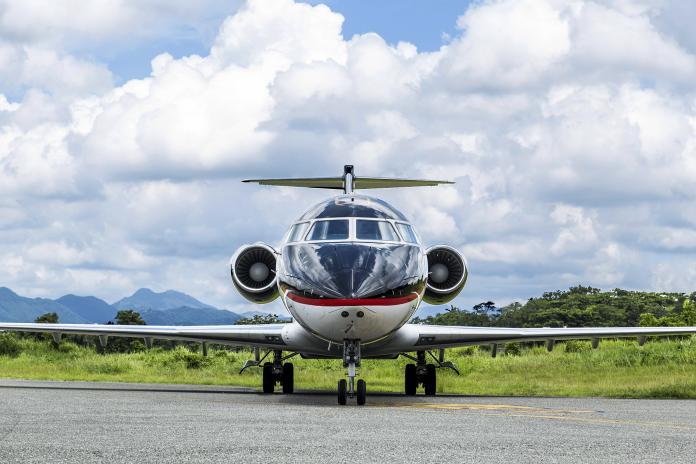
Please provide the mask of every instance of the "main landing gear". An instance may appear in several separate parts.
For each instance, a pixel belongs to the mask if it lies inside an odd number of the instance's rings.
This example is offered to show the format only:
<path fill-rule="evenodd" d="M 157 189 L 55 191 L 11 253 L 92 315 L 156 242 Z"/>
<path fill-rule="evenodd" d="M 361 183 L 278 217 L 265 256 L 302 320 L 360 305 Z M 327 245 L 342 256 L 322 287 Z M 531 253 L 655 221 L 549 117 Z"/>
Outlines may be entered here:
<path fill-rule="evenodd" d="M 344 340 L 343 359 L 343 367 L 348 367 L 348 383 L 345 379 L 341 379 L 338 383 L 338 405 L 345 405 L 349 396 L 351 398 L 356 397 L 356 401 L 358 405 L 364 405 L 366 401 L 366 382 L 361 379 L 357 381 L 357 388 L 355 388 L 355 377 L 356 375 L 355 368 L 361 366 L 360 344 L 360 340 Z"/>
<path fill-rule="evenodd" d="M 292 357 L 298 354 L 297 352 L 284 357 L 281 350 L 273 350 L 274 358 L 274 362 L 267 362 L 263 364 L 263 377 L 262 384 L 264 393 L 273 393 L 275 389 L 276 384 L 281 384 L 283 393 L 292 394 L 294 390 L 294 369 L 293 364 L 289 363 L 283 364 L 283 361 Z M 259 352 L 257 348 L 255 356 L 255 361 L 248 360 L 245 364 L 240 373 L 248 367 L 257 366 L 270 354 L 270 351 L 265 354 L 263 358 L 259 359 Z"/>
<path fill-rule="evenodd" d="M 436 394 L 437 386 L 436 369 L 438 367 L 433 364 L 426 364 L 426 351 L 417 351 L 417 359 L 402 352 L 401 355 L 413 360 L 418 364 L 407 364 L 405 371 L 405 391 L 406 395 L 415 395 L 418 387 L 422 385 L 425 391 L 425 395 L 431 396 Z M 440 367 L 453 369 L 458 374 L 460 373 L 451 361 L 444 362 L 444 350 L 440 350 L 439 360 L 430 353 Z"/>
<path fill-rule="evenodd" d="M 435 395 L 436 391 L 436 367 L 432 364 L 426 364 L 425 355 L 425 351 L 418 351 L 416 360 L 410 356 L 407 357 L 415 360 L 417 364 L 410 364 L 406 366 L 405 373 L 405 391 L 406 395 L 415 395 L 417 390 L 418 386 L 423 385 L 426 395 Z"/>

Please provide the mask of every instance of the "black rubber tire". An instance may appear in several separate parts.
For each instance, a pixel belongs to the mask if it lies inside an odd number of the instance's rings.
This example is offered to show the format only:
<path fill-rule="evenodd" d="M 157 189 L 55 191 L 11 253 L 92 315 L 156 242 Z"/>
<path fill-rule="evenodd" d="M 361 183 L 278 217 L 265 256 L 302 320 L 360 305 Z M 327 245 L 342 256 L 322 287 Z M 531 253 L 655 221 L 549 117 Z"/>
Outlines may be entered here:
<path fill-rule="evenodd" d="M 347 391 L 347 383 L 346 379 L 341 379 L 338 383 L 338 404 L 341 405 L 346 405 Z"/>
<path fill-rule="evenodd" d="M 357 400 L 357 404 L 360 405 L 364 405 L 366 401 L 366 383 L 364 380 L 360 379 L 357 382 L 356 392 Z"/>
<path fill-rule="evenodd" d="M 412 364 L 408 364 L 405 369 L 405 394 L 411 396 L 416 394 L 418 382 L 416 372 L 416 365 Z"/>
<path fill-rule="evenodd" d="M 268 362 L 263 365 L 263 393 L 273 393 L 275 388 L 275 380 L 273 372 L 273 363 Z"/>
<path fill-rule="evenodd" d="M 289 363 L 285 363 L 283 367 L 283 377 L 282 375 L 283 381 L 283 393 L 288 394 L 293 393 L 294 389 L 294 371 L 293 364 Z"/>
<path fill-rule="evenodd" d="M 429 363 L 426 367 L 426 377 L 424 382 L 425 394 L 431 396 L 436 394 L 436 367 Z"/>

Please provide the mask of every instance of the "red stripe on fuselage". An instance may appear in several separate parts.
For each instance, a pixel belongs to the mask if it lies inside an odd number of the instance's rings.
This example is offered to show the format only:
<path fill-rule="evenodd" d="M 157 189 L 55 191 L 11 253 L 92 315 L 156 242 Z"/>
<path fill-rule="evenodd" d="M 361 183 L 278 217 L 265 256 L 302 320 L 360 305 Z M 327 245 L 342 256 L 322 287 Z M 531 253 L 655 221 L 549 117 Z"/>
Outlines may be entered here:
<path fill-rule="evenodd" d="M 419 295 L 415 292 L 410 295 L 404 297 L 392 298 L 366 299 L 337 299 L 323 298 L 319 299 L 302 297 L 292 293 L 288 292 L 286 296 L 297 303 L 316 306 L 394 306 L 407 303 L 417 299 Z"/>

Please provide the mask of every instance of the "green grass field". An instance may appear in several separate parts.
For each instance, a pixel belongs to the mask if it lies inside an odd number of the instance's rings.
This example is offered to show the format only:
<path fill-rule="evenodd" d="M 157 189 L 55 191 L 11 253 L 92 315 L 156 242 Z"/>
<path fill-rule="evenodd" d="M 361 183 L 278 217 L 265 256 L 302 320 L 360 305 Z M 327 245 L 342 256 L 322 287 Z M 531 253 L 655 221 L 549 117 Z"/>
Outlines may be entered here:
<path fill-rule="evenodd" d="M 588 342 L 559 343 L 551 354 L 543 347 L 520 348 L 519 355 L 506 355 L 491 359 L 490 352 L 473 348 L 447 350 L 446 359 L 454 362 L 461 372 L 460 376 L 448 369 L 438 369 L 437 393 L 512 395 L 585 396 L 648 398 L 696 398 L 696 336 L 692 338 L 650 341 L 640 348 L 634 340 L 603 340 L 598 350 L 592 350 Z M 167 352 L 158 347 L 148 352 L 100 355 L 92 348 L 87 348 L 63 341 L 57 350 L 51 342 L 15 338 L 11 335 L 0 336 L 0 377 L 9 378 L 45 380 L 132 382 L 137 383 L 175 383 L 261 387 L 261 368 L 250 368 L 240 375 L 239 371 L 245 360 L 254 356 L 251 352 L 210 351 L 207 358 L 181 347 Z M 291 360 L 295 366 L 295 389 L 334 389 L 345 371 L 339 360 L 303 360 L 298 356 Z M 395 361 L 363 360 L 359 377 L 366 380 L 369 391 L 403 391 L 404 366 L 412 361 L 402 357 Z"/>

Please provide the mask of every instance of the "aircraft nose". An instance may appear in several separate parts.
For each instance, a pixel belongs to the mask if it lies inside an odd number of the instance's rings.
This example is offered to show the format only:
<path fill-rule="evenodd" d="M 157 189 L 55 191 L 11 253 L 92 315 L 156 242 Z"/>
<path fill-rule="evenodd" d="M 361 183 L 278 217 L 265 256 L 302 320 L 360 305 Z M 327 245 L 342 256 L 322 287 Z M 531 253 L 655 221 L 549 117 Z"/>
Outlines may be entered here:
<path fill-rule="evenodd" d="M 393 244 L 308 244 L 291 247 L 284 262 L 291 267 L 286 273 L 296 277 L 295 281 L 299 289 L 332 298 L 350 299 L 373 298 L 404 285 L 409 278 L 419 275 L 419 267 L 418 251 L 417 247 Z"/>

